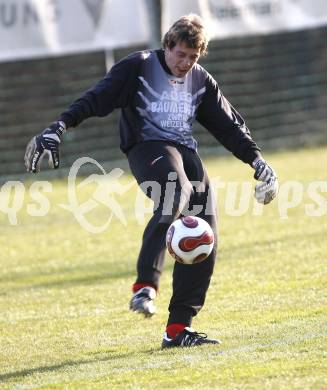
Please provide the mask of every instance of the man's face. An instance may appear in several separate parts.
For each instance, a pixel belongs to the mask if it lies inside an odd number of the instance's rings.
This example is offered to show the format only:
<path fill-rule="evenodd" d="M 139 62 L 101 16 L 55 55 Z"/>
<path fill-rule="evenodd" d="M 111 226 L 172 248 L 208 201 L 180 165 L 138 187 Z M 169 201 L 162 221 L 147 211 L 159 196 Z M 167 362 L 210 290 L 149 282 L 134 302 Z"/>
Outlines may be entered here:
<path fill-rule="evenodd" d="M 165 60 L 168 67 L 173 75 L 179 78 L 183 77 L 191 70 L 193 66 L 198 60 L 200 56 L 200 49 L 196 49 L 185 46 L 187 45 L 183 42 L 179 42 L 170 50 L 167 46 L 165 49 Z"/>

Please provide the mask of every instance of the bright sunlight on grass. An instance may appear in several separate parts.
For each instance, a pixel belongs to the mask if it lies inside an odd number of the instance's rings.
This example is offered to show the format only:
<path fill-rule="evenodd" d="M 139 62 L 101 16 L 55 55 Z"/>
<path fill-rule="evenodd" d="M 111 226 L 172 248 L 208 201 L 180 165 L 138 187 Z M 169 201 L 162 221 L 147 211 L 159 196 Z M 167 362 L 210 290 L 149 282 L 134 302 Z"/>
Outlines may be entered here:
<path fill-rule="evenodd" d="M 193 327 L 223 341 L 222 346 L 201 347 L 192 349 L 161 350 L 160 345 L 165 326 L 171 289 L 172 258 L 167 257 L 157 302 L 158 314 L 147 320 L 127 310 L 135 275 L 135 264 L 144 224 L 150 214 L 135 214 L 135 203 L 150 206 L 134 185 L 125 193 L 116 197 L 126 222 L 114 215 L 107 229 L 94 235 L 83 228 L 71 212 L 59 205 L 67 203 L 67 180 L 52 181 L 50 191 L 41 193 L 49 200 L 49 212 L 44 216 L 32 216 L 38 203 L 30 188 L 31 183 L 24 183 L 24 202 L 17 216 L 17 225 L 10 224 L 6 213 L 0 211 L 1 278 L 0 301 L 1 324 L 0 341 L 0 381 L 2 389 L 265 389 L 326 389 L 327 335 L 326 307 L 327 297 L 326 281 L 327 239 L 327 147 L 276 153 L 266 156 L 278 173 L 281 186 L 280 197 L 263 209 L 256 205 L 252 196 L 239 202 L 242 182 L 250 182 L 253 189 L 252 169 L 232 157 L 205 160 L 208 170 L 216 185 L 219 208 L 219 257 L 204 309 L 194 321 Z M 110 217 L 110 210 L 100 203 L 87 214 L 89 223 L 98 226 L 104 225 Z M 90 200 L 95 187 L 91 184 L 79 189 L 78 198 L 80 204 Z M 125 173 L 119 181 L 125 185 L 131 184 L 133 178 Z"/>

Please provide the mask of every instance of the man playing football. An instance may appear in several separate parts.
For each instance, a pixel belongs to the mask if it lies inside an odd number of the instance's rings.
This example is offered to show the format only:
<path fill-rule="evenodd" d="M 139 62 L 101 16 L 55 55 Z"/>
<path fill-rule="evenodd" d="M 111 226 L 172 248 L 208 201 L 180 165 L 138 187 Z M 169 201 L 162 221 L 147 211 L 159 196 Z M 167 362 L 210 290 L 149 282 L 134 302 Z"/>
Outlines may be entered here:
<path fill-rule="evenodd" d="M 206 53 L 208 42 L 202 20 L 199 16 L 191 14 L 182 17 L 173 24 L 163 38 L 163 49 L 143 51 L 132 53 L 113 66 L 106 76 L 74 102 L 59 116 L 57 120 L 29 142 L 25 156 L 25 165 L 28 171 L 37 172 L 43 156 L 47 153 L 54 168 L 59 167 L 59 146 L 62 136 L 69 128 L 77 126 L 83 121 L 92 116 L 104 117 L 117 108 L 121 109 L 120 130 L 121 142 L 120 147 L 127 157 L 131 171 L 139 184 L 154 181 L 158 183 L 163 191 L 159 194 L 146 188 L 147 196 L 151 197 L 157 206 L 144 232 L 141 247 L 137 262 L 137 277 L 134 283 L 130 309 L 150 317 L 155 313 L 154 303 L 164 262 L 166 232 L 170 224 L 177 218 L 195 206 L 203 206 L 197 216 L 207 221 L 213 230 L 217 244 L 216 206 L 210 193 L 210 183 L 207 173 L 197 152 L 197 143 L 192 134 L 193 122 L 197 119 L 219 142 L 239 159 L 254 169 L 254 178 L 262 183 L 256 186 L 255 196 L 259 202 L 267 204 L 276 196 L 278 185 L 276 174 L 263 158 L 243 119 L 223 95 L 216 81 L 198 62 L 199 58 Z M 169 316 L 162 344 L 162 348 L 194 346 L 205 344 L 219 344 L 218 340 L 208 338 L 205 334 L 194 331 L 191 327 L 192 320 L 203 306 L 214 268 L 217 249 L 216 244 L 210 255 L 205 261 L 190 266 L 175 262 L 173 274 L 173 292 L 169 306 Z M 174 194 L 163 194 L 169 181 L 176 181 Z"/>

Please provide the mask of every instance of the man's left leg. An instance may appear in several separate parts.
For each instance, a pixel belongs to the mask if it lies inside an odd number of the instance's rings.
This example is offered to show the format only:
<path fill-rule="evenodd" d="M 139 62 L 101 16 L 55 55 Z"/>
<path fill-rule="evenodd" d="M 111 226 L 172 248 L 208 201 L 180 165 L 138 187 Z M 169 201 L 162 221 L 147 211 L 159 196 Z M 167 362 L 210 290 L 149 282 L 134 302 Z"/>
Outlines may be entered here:
<path fill-rule="evenodd" d="M 213 194 L 211 193 L 209 180 L 207 175 L 198 156 L 189 165 L 196 164 L 196 167 L 187 172 L 187 164 L 185 164 L 186 171 L 190 180 L 199 182 L 201 188 L 196 188 L 191 198 L 189 210 L 191 211 L 194 207 L 202 207 L 197 216 L 207 221 L 213 230 L 215 238 L 215 244 L 211 253 L 207 259 L 200 263 L 192 265 L 186 265 L 175 262 L 173 274 L 173 293 L 169 307 L 169 315 L 166 332 L 162 344 L 163 348 L 174 346 L 187 346 L 200 345 L 205 343 L 218 344 L 219 340 L 211 340 L 196 332 L 189 329 L 192 323 L 193 318 L 200 311 L 204 304 L 206 295 L 214 268 L 217 249 L 217 217 L 215 201 Z"/>

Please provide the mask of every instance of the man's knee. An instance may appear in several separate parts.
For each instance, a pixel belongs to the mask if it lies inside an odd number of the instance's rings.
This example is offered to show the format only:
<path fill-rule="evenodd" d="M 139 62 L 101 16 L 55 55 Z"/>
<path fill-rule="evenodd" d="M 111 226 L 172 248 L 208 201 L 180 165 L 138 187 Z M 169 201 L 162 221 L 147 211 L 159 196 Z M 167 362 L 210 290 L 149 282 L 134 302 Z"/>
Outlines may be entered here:
<path fill-rule="evenodd" d="M 162 216 L 160 222 L 163 223 L 172 223 L 179 215 L 184 213 L 188 206 L 193 192 L 193 186 L 188 180 L 181 185 L 180 183 L 176 183 L 176 185 L 173 191 L 167 191 L 167 187 L 166 189 L 162 204 L 162 209 L 157 211 L 162 211 Z"/>

